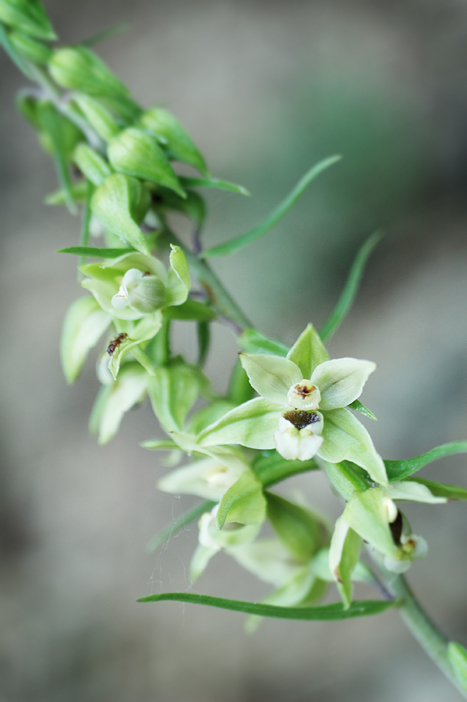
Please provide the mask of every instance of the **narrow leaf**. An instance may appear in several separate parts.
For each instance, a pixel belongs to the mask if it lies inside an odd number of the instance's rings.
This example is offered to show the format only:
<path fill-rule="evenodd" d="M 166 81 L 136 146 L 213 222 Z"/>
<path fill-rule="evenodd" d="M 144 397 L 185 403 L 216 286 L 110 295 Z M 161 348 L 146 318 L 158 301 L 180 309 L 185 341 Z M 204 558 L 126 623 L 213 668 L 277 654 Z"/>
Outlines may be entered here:
<path fill-rule="evenodd" d="M 237 340 L 240 347 L 247 353 L 262 353 L 276 355 L 286 357 L 289 350 L 285 345 L 270 339 L 256 330 L 254 329 L 246 329 L 241 336 Z"/>
<path fill-rule="evenodd" d="M 170 538 L 196 519 L 199 519 L 205 512 L 209 512 L 216 503 L 211 501 L 205 501 L 185 513 L 171 524 L 166 527 L 151 539 L 147 546 L 147 551 L 151 553 L 155 551 L 161 546 Z"/>
<path fill-rule="evenodd" d="M 84 246 L 73 246 L 58 250 L 57 253 L 64 253 L 77 255 L 86 257 L 101 258 L 118 258 L 118 257 L 128 253 L 134 253 L 137 251 L 132 248 L 112 248 Z"/>
<path fill-rule="evenodd" d="M 127 31 L 130 29 L 130 25 L 125 23 L 119 23 L 121 24 L 114 25 L 100 32 L 93 35 L 87 39 L 81 42 L 82 45 L 89 47 L 100 43 L 105 40 L 122 33 Z"/>
<path fill-rule="evenodd" d="M 411 475 L 430 463 L 450 455 L 461 453 L 467 453 L 467 442 L 451 442 L 453 443 L 444 444 L 429 451 L 417 457 L 401 460 L 384 460 L 389 481 L 398 481 Z"/>
<path fill-rule="evenodd" d="M 220 245 L 216 246 L 201 253 L 201 258 L 207 258 L 220 256 L 234 253 L 260 238 L 272 229 L 284 216 L 289 211 L 312 181 L 326 169 L 341 159 L 341 156 L 333 156 L 320 162 L 310 169 L 301 179 L 289 194 L 273 211 L 264 221 L 248 232 Z"/>
<path fill-rule="evenodd" d="M 139 598 L 137 602 L 178 601 L 209 606 L 266 617 L 310 621 L 334 621 L 372 615 L 381 613 L 394 605 L 396 601 L 370 600 L 354 601 L 348 609 L 344 609 L 342 603 L 336 603 L 312 607 L 283 607 L 222 598 L 183 592 L 168 592 Z"/>
<path fill-rule="evenodd" d="M 17 67 L 29 80 L 34 80 L 30 69 L 28 65 L 12 44 L 4 27 L 1 23 L 0 25 L 0 43 L 3 47 L 6 52 Z"/>
<path fill-rule="evenodd" d="M 179 177 L 179 181 L 183 188 L 198 187 L 202 187 L 218 189 L 249 196 L 250 194 L 247 189 L 242 186 L 226 181 L 218 179 L 206 179 L 187 177 Z"/>
<path fill-rule="evenodd" d="M 370 236 L 359 250 L 350 270 L 348 278 L 340 297 L 334 309 L 320 332 L 321 339 L 324 341 L 333 335 L 344 319 L 351 307 L 356 296 L 365 267 L 368 259 L 373 250 L 384 235 L 380 232 L 376 232 Z"/>
<path fill-rule="evenodd" d="M 407 482 L 414 482 L 419 483 L 425 486 L 429 489 L 433 496 L 438 497 L 443 497 L 449 500 L 467 500 L 467 489 L 463 487 L 459 486 L 441 483 L 417 477 L 418 478 L 409 478 Z"/>
<path fill-rule="evenodd" d="M 368 417 L 376 421 L 377 421 L 377 419 L 375 415 L 364 405 L 358 400 L 354 400 L 354 401 L 347 406 L 347 407 L 351 409 L 359 412 Z"/>

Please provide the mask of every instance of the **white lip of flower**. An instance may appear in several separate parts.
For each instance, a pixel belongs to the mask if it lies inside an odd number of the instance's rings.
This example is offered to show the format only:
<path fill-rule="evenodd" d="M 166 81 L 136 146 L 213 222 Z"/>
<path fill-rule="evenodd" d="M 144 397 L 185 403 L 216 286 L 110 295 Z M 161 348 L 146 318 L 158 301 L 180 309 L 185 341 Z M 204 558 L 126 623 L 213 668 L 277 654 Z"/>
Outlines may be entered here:
<path fill-rule="evenodd" d="M 124 275 L 118 291 L 111 299 L 112 306 L 116 309 L 123 309 L 126 307 L 131 307 L 142 312 L 149 313 L 158 309 L 163 305 L 165 298 L 165 287 L 158 277 L 150 273 L 146 273 L 136 268 L 130 268 Z"/>
<path fill-rule="evenodd" d="M 319 450 L 323 442 L 322 436 L 320 436 L 322 429 L 322 416 L 315 413 L 311 413 L 319 419 L 309 425 L 298 428 L 290 421 L 285 416 L 280 418 L 278 424 L 278 429 L 274 434 L 274 438 L 277 450 L 280 455 L 287 460 L 298 460 L 305 461 L 313 457 Z M 309 427 L 313 426 L 314 431 Z"/>

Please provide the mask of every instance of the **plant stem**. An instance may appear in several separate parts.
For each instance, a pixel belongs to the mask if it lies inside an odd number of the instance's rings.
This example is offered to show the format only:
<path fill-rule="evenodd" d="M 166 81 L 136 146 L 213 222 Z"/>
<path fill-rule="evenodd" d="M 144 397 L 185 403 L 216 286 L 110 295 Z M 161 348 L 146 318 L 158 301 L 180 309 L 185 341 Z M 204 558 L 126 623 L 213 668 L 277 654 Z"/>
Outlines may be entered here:
<path fill-rule="evenodd" d="M 181 247 L 187 259 L 190 269 L 194 274 L 205 290 L 210 300 L 220 313 L 235 326 L 235 331 L 239 334 L 248 328 L 253 328 L 253 325 L 225 288 L 217 276 L 205 261 L 195 256 L 178 238 L 173 232 L 167 230 L 159 239 L 165 239 L 167 242 Z"/>
<path fill-rule="evenodd" d="M 424 611 L 418 602 L 414 594 L 403 576 L 389 571 L 379 563 L 377 564 L 380 574 L 386 588 L 398 601 L 398 610 L 403 620 L 417 641 L 427 654 L 437 665 L 444 674 L 459 691 L 466 700 L 467 694 L 456 678 L 447 654 L 448 641 Z"/>

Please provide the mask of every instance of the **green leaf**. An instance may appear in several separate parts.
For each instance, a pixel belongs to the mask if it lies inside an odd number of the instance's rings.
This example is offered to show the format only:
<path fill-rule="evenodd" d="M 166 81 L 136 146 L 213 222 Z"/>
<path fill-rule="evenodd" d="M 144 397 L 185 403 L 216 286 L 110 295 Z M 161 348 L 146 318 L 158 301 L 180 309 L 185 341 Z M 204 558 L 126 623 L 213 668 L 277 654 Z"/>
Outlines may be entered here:
<path fill-rule="evenodd" d="M 107 258 L 105 259 L 117 258 L 128 253 L 135 253 L 137 249 L 129 248 L 120 248 L 114 249 L 101 247 L 81 246 L 72 246 L 57 251 L 57 253 L 63 253 L 96 258 Z"/>
<path fill-rule="evenodd" d="M 161 546 L 166 543 L 167 540 L 180 531 L 186 526 L 195 520 L 200 518 L 205 512 L 209 512 L 214 506 L 217 503 L 210 501 L 205 501 L 191 509 L 175 520 L 152 538 L 147 546 L 147 551 L 151 553 L 156 551 Z"/>
<path fill-rule="evenodd" d="M 366 541 L 373 545 L 378 551 L 392 559 L 398 560 L 398 551 L 393 539 L 384 506 L 384 492 L 382 488 L 372 488 L 362 492 L 354 492 L 343 513 L 342 518 Z"/>
<path fill-rule="evenodd" d="M 248 232 L 220 245 L 216 246 L 201 253 L 200 257 L 205 258 L 220 256 L 234 253 L 260 238 L 272 229 L 292 207 L 312 181 L 326 169 L 341 159 L 341 156 L 334 156 L 323 160 L 314 166 L 304 175 L 291 192 L 267 218 L 260 224 Z"/>
<path fill-rule="evenodd" d="M 348 408 L 361 413 L 371 419 L 377 421 L 376 416 L 365 406 L 358 400 L 355 400 L 347 406 Z"/>
<path fill-rule="evenodd" d="M 355 491 L 363 492 L 370 487 L 370 482 L 353 470 L 350 464 L 345 461 L 338 463 L 332 463 L 325 461 L 325 471 L 333 487 L 346 501 L 350 500 Z"/>
<path fill-rule="evenodd" d="M 205 320 L 206 321 L 198 321 L 197 326 L 198 356 L 197 360 L 197 364 L 201 369 L 206 362 L 209 351 L 211 336 L 209 323 Z"/>
<path fill-rule="evenodd" d="M 266 492 L 267 504 L 267 515 L 277 535 L 291 553 L 300 560 L 309 560 L 312 556 L 323 544 L 321 525 L 310 511 L 299 505 L 293 503 L 274 493 Z"/>
<path fill-rule="evenodd" d="M 433 496 L 438 497 L 443 497 L 449 500 L 460 500 L 464 501 L 467 500 L 467 489 L 463 487 L 454 485 L 447 484 L 416 477 L 418 478 L 410 478 L 406 481 L 419 483 L 425 486 L 429 489 Z"/>
<path fill-rule="evenodd" d="M 87 39 L 81 42 L 82 45 L 87 47 L 95 45 L 124 32 L 128 31 L 130 28 L 129 24 L 122 23 L 120 24 L 114 25 L 102 31 L 91 36 Z"/>
<path fill-rule="evenodd" d="M 71 185 L 71 189 L 72 195 L 75 202 L 80 202 L 86 199 L 88 185 L 87 180 L 83 179 Z M 67 195 L 64 190 L 60 189 L 49 194 L 45 200 L 45 204 L 54 206 L 66 204 L 67 200 Z"/>
<path fill-rule="evenodd" d="M 448 658 L 454 671 L 455 677 L 463 690 L 467 691 L 467 649 L 462 645 L 456 642 L 449 642 L 447 649 Z"/>
<path fill-rule="evenodd" d="M 222 529 L 226 522 L 236 522 L 241 524 L 250 525 L 262 524 L 266 517 L 266 500 L 263 494 L 261 484 L 250 471 L 246 471 L 240 477 L 224 494 L 220 503 L 216 519 L 218 529 Z"/>
<path fill-rule="evenodd" d="M 286 357 L 289 350 L 285 345 L 270 339 L 256 330 L 254 329 L 246 329 L 237 340 L 240 347 L 247 353 L 258 353 L 271 354 Z"/>
<path fill-rule="evenodd" d="M 11 42 L 7 33 L 5 29 L 1 23 L 0 25 L 0 43 L 10 58 L 17 67 L 28 79 L 33 80 L 31 70 L 28 65 L 23 58 L 18 52 Z"/>
<path fill-rule="evenodd" d="M 180 447 L 171 439 L 163 438 L 165 439 L 160 439 L 148 440 L 141 442 L 140 447 L 151 450 L 176 450 Z"/>
<path fill-rule="evenodd" d="M 76 144 L 82 135 L 79 129 L 72 123 L 57 111 L 54 105 L 48 101 L 41 101 L 38 106 L 38 115 L 42 129 L 47 137 L 52 153 L 60 185 L 66 196 L 67 206 L 72 214 L 76 214 L 76 205 L 74 201 L 71 180 L 68 165 L 72 152 Z"/>
<path fill-rule="evenodd" d="M 384 460 L 389 480 L 392 481 L 398 481 L 411 475 L 430 463 L 450 455 L 461 453 L 467 453 L 467 442 L 451 442 L 453 443 L 444 444 L 433 449 L 419 456 L 410 459 L 396 460 Z"/>
<path fill-rule="evenodd" d="M 331 337 L 343 321 L 351 307 L 356 296 L 367 261 L 374 248 L 384 236 L 381 232 L 376 232 L 370 236 L 359 250 L 350 270 L 346 283 L 339 299 L 334 309 L 326 322 L 320 332 L 321 339 L 324 341 Z"/>
<path fill-rule="evenodd" d="M 348 524 L 341 516 L 336 522 L 336 527 L 331 542 L 329 560 L 330 567 L 334 576 L 346 610 L 350 607 L 352 599 L 353 588 L 352 581 L 352 575 L 358 562 L 361 548 L 362 539 Z"/>
<path fill-rule="evenodd" d="M 183 592 L 171 592 L 139 598 L 137 602 L 178 601 L 204 605 L 266 617 L 310 621 L 334 621 L 378 614 L 395 605 L 395 601 L 370 600 L 354 601 L 348 609 L 344 609 L 342 603 L 336 603 L 312 607 L 285 607 L 270 605 L 265 605 L 249 602 Z"/>
<path fill-rule="evenodd" d="M 276 450 L 272 450 L 259 455 L 255 460 L 253 464 L 253 469 L 257 477 L 262 483 L 264 487 L 270 487 L 275 484 L 281 482 L 294 475 L 319 469 L 319 466 L 313 458 L 306 461 L 284 459 Z"/>
<path fill-rule="evenodd" d="M 167 367 L 155 369 L 155 376 L 149 381 L 148 391 L 152 406 L 157 418 L 166 432 L 170 432 L 174 430 L 182 430 L 186 416 L 195 402 L 200 392 L 200 380 L 197 371 L 186 364 L 181 363 Z"/>
<path fill-rule="evenodd" d="M 188 177 L 182 177 L 179 177 L 179 181 L 183 188 L 198 187 L 203 187 L 224 190 L 235 193 L 249 196 L 250 194 L 247 189 L 242 186 L 226 181 L 211 178 L 209 179 L 204 179 Z"/>
<path fill-rule="evenodd" d="M 11 31 L 9 37 L 9 39 L 11 44 L 21 56 L 32 63 L 39 64 L 47 64 L 51 57 L 53 52 L 52 48 L 45 44 L 27 35 L 20 31 Z"/>
<path fill-rule="evenodd" d="M 0 0 L 0 22 L 19 30 L 31 36 L 36 37 L 41 39 L 52 40 L 56 39 L 56 35 L 41 3 L 37 0 Z"/>

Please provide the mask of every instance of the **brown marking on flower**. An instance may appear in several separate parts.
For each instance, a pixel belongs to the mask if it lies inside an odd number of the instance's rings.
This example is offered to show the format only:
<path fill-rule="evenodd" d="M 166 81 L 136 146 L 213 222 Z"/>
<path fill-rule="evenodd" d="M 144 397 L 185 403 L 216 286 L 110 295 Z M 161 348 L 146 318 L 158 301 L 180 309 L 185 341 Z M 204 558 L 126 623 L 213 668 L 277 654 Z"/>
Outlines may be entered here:
<path fill-rule="evenodd" d="M 289 410 L 282 416 L 287 420 L 293 424 L 293 426 L 299 430 L 320 421 L 320 417 L 317 413 L 313 412 L 309 412 L 302 410 Z"/>

